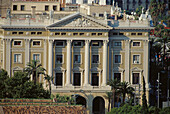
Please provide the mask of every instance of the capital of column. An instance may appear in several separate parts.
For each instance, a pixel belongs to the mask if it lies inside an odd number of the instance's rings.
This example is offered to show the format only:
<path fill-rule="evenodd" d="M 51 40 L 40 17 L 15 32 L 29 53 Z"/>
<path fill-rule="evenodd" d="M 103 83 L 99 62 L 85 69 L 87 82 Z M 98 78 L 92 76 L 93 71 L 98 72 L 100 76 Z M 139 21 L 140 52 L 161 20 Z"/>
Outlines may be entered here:
<path fill-rule="evenodd" d="M 103 43 L 106 44 L 110 41 L 108 40 L 103 40 Z"/>
<path fill-rule="evenodd" d="M 48 43 L 53 43 L 55 41 L 51 39 L 47 40 L 50 42 Z"/>
<path fill-rule="evenodd" d="M 72 42 L 72 40 L 67 40 L 67 44 L 71 44 Z"/>
<path fill-rule="evenodd" d="M 124 40 L 125 42 L 126 47 L 128 45 L 131 43 L 131 40 Z"/>
<path fill-rule="evenodd" d="M 89 44 L 91 41 L 92 40 L 85 40 L 85 44 Z"/>

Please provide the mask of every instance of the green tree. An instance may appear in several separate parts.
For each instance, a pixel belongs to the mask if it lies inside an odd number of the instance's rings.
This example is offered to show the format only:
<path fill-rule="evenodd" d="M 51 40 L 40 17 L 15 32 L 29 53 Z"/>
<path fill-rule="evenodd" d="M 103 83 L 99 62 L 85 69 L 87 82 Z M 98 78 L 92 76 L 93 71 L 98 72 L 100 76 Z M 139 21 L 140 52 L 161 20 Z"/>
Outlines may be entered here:
<path fill-rule="evenodd" d="M 130 86 L 131 85 L 127 82 L 121 82 L 120 84 L 120 88 L 119 89 L 123 96 L 123 104 L 125 102 L 125 98 L 127 94 L 130 94 L 132 97 L 133 95 L 134 88 Z"/>
<path fill-rule="evenodd" d="M 138 6 L 140 7 L 136 8 L 136 16 L 140 17 L 140 16 L 142 13 L 142 6 Z"/>
<path fill-rule="evenodd" d="M 0 69 L 0 98 L 4 98 L 8 96 L 6 96 L 6 90 L 7 92 L 5 85 L 5 79 L 6 81 L 9 77 L 7 71 L 6 71 L 2 69 L 1 71 Z"/>
<path fill-rule="evenodd" d="M 108 113 L 110 110 L 110 106 L 113 94 L 112 96 L 112 92 L 106 92 L 106 95 L 104 96 L 108 101 Z"/>
<path fill-rule="evenodd" d="M 52 77 L 47 74 L 46 74 L 44 78 L 48 83 L 50 94 L 51 97 L 51 85 Z"/>
<path fill-rule="evenodd" d="M 112 80 L 110 80 L 107 84 L 111 86 L 112 88 L 112 101 L 111 108 L 113 108 L 115 103 L 115 93 L 117 89 L 118 89 L 120 85 L 120 81 L 116 79 Z"/>
<path fill-rule="evenodd" d="M 145 80 L 143 75 L 143 89 L 142 102 L 142 106 L 143 114 L 147 114 L 148 112 L 147 102 L 146 97 L 146 93 Z"/>
<path fill-rule="evenodd" d="M 35 60 L 32 60 L 32 61 L 28 63 L 26 68 L 23 70 L 29 74 L 27 75 L 32 75 L 33 77 L 34 83 L 35 85 L 37 81 L 37 77 L 38 79 L 40 74 L 46 74 L 44 73 L 45 69 L 41 66 L 43 65 L 39 64 L 39 62 Z"/>

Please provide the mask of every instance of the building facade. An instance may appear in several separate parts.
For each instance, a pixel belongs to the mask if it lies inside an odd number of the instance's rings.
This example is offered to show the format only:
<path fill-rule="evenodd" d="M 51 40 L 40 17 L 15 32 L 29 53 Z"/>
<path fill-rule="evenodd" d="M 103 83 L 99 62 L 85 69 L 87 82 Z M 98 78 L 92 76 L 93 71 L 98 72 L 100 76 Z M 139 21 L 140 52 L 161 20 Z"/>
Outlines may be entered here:
<path fill-rule="evenodd" d="M 106 84 L 111 79 L 117 79 L 121 81 L 126 81 L 132 84 L 132 86 L 136 88 L 136 92 L 140 93 L 137 99 L 139 99 L 141 94 L 142 86 L 141 87 L 143 76 L 144 76 L 147 91 L 146 96 L 149 101 L 149 35 L 150 27 L 147 23 L 136 21 L 131 23 L 129 20 L 120 22 L 119 27 L 114 21 L 113 26 L 109 26 L 98 21 L 97 20 L 79 13 L 75 13 L 64 18 L 54 23 L 50 21 L 48 25 L 43 22 L 37 20 L 29 21 L 28 25 L 27 24 L 23 25 L 20 20 L 13 22 L 10 20 L 1 20 L 0 38 L 1 42 L 0 47 L 0 67 L 8 71 L 9 76 L 13 76 L 14 72 L 23 70 L 28 62 L 32 60 L 39 60 L 49 75 L 53 77 L 52 86 L 52 94 L 69 95 L 75 95 L 77 102 L 86 106 L 90 113 L 107 113 L 108 101 L 105 97 L 106 93 L 111 90 L 111 87 Z M 41 75 L 38 81 L 47 84 Z"/>

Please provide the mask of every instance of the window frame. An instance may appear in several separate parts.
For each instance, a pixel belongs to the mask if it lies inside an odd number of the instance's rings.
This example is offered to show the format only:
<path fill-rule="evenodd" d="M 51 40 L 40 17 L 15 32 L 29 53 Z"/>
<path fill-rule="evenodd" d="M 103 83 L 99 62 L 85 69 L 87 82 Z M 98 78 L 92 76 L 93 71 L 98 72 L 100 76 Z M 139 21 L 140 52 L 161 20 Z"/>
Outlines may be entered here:
<path fill-rule="evenodd" d="M 101 46 L 101 42 L 99 41 L 92 41 L 91 44 L 92 47 L 100 47 Z M 93 43 L 94 42 L 98 42 L 100 44 L 98 46 L 94 46 Z"/>
<path fill-rule="evenodd" d="M 49 11 L 49 6 L 50 5 L 45 5 L 44 9 L 45 8 L 44 10 L 46 11 Z M 47 7 L 48 9 L 46 9 Z"/>
<path fill-rule="evenodd" d="M 33 53 L 32 56 L 33 58 L 32 59 L 34 60 L 34 55 L 39 55 L 39 61 L 41 64 L 41 53 Z"/>
<path fill-rule="evenodd" d="M 55 40 L 55 47 L 60 47 L 64 47 L 65 45 L 65 41 L 63 41 L 57 40 L 56 42 Z M 60 45 L 58 46 L 56 44 L 58 42 L 63 42 L 63 45 L 61 46 Z"/>
<path fill-rule="evenodd" d="M 41 47 L 41 40 L 33 40 L 32 42 L 32 46 L 35 47 Z M 33 42 L 37 42 L 35 41 L 40 41 L 40 45 L 33 45 Z"/>
<path fill-rule="evenodd" d="M 82 64 L 82 54 L 74 54 L 74 62 L 73 60 L 74 64 Z M 78 63 L 75 62 L 75 57 L 76 55 L 80 56 L 80 63 L 76 62 Z"/>
<path fill-rule="evenodd" d="M 20 9 L 21 11 L 25 11 L 25 5 L 20 5 Z"/>
<path fill-rule="evenodd" d="M 137 41 L 133 41 L 132 44 L 133 47 L 141 47 L 141 41 Z M 140 45 L 138 46 L 134 46 L 134 43 L 136 43 L 139 42 Z"/>
<path fill-rule="evenodd" d="M 74 41 L 73 44 L 74 47 L 82 47 L 83 46 L 83 42 L 82 41 Z M 81 45 L 79 46 L 75 46 L 75 43 L 77 42 L 81 42 Z"/>
<path fill-rule="evenodd" d="M 114 54 L 114 64 L 122 64 L 122 54 Z M 120 63 L 116 63 L 116 55 L 120 56 Z"/>
<path fill-rule="evenodd" d="M 141 73 L 139 72 L 132 72 L 132 84 L 135 85 L 139 85 L 141 80 L 140 79 L 141 75 L 140 77 Z M 139 83 L 135 84 L 133 83 L 133 79 L 134 79 L 133 75 L 134 73 L 138 73 L 139 75 L 138 79 L 139 77 L 138 82 Z"/>
<path fill-rule="evenodd" d="M 22 64 L 22 53 L 14 53 L 13 56 L 14 60 L 13 63 L 16 64 Z M 21 57 L 21 58 L 20 62 L 18 62 L 16 61 L 15 63 L 15 55 L 20 55 Z"/>
<path fill-rule="evenodd" d="M 56 54 L 55 57 L 55 63 L 58 64 L 63 64 L 64 62 L 64 54 Z M 60 63 L 57 62 L 57 55 L 62 55 L 62 62 Z"/>
<path fill-rule="evenodd" d="M 22 47 L 22 40 L 14 40 L 13 42 L 13 46 L 16 47 Z M 15 41 L 16 43 L 17 41 L 21 41 L 20 45 L 15 45 Z"/>
<path fill-rule="evenodd" d="M 114 41 L 113 44 L 115 47 L 121 47 L 122 46 L 122 41 Z M 121 45 L 115 45 L 115 43 L 120 43 Z"/>
<path fill-rule="evenodd" d="M 92 54 L 92 64 L 100 64 L 100 55 L 98 54 Z M 93 57 L 94 55 L 98 55 L 98 63 L 93 63 Z"/>
<path fill-rule="evenodd" d="M 13 11 L 17 11 L 18 9 L 18 5 L 17 5 L 13 5 Z M 14 10 L 14 6 L 17 8 L 15 9 Z"/>
<path fill-rule="evenodd" d="M 133 60 L 132 61 L 133 63 L 131 64 L 140 64 L 141 62 L 140 61 L 141 57 L 140 56 L 142 55 L 138 54 L 134 54 L 132 55 L 133 59 L 132 57 Z M 139 56 L 139 63 L 135 63 L 134 60 L 134 56 Z"/>

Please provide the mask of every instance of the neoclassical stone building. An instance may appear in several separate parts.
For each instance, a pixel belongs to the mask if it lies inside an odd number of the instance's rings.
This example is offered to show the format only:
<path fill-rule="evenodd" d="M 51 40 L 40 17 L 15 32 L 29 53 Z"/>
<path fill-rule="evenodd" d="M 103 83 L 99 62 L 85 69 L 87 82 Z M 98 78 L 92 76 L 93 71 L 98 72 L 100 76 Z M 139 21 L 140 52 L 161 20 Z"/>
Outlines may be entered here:
<path fill-rule="evenodd" d="M 47 22 L 43 20 L 10 20 L 1 20 L 0 37 L 1 42 L 0 45 L 0 67 L 8 71 L 9 76 L 12 76 L 15 71 L 23 70 L 27 63 L 32 60 L 39 60 L 49 75 L 53 77 L 52 86 L 52 94 L 71 95 L 76 96 L 76 103 L 85 105 L 89 111 L 89 113 L 95 112 L 106 113 L 108 105 L 108 100 L 105 98 L 106 92 L 111 90 L 111 87 L 107 85 L 107 81 L 117 78 L 121 81 L 126 81 L 132 84 L 132 86 L 136 88 L 137 99 L 141 100 L 139 94 L 142 89 L 142 77 L 144 76 L 146 84 L 147 94 L 146 93 L 148 101 L 149 99 L 149 35 L 150 27 L 148 21 L 128 21 L 130 20 L 119 21 L 107 20 L 99 21 L 91 17 L 89 17 L 79 13 L 75 13 L 55 22 L 52 19 Z M 43 76 L 40 76 L 39 82 L 46 83 L 43 78 Z"/>

